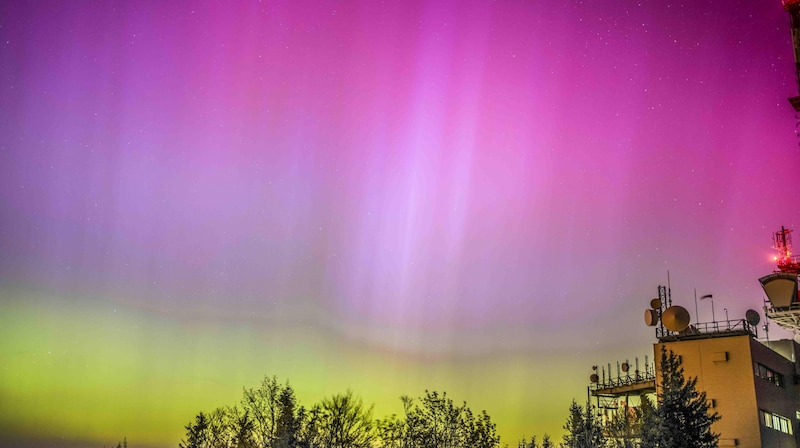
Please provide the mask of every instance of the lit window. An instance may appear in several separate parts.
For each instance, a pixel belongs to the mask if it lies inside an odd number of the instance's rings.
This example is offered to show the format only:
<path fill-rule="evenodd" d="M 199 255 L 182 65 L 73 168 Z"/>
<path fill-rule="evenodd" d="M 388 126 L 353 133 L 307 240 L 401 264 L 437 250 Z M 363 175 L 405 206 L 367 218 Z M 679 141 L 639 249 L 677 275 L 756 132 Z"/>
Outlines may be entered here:
<path fill-rule="evenodd" d="M 788 418 L 772 413 L 762 410 L 758 410 L 763 417 L 763 421 L 765 426 L 772 429 L 788 434 L 793 434 L 792 423 Z"/>

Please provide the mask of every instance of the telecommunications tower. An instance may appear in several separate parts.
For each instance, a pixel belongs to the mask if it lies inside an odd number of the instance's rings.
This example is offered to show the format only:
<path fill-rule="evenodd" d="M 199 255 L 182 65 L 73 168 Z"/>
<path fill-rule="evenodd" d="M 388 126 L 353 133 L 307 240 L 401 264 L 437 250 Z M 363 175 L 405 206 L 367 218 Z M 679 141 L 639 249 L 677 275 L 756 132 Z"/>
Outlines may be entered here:
<path fill-rule="evenodd" d="M 793 331 L 797 333 L 800 328 L 800 302 L 798 302 L 798 273 L 800 273 L 800 258 L 792 253 L 792 229 L 782 228 L 773 234 L 773 247 L 778 253 L 773 257 L 777 269 L 771 274 L 759 279 L 768 299 L 765 303 L 764 309 L 767 317 L 782 327 Z M 795 69 L 798 88 L 800 94 L 800 0 L 783 0 L 783 7 L 789 13 L 793 45 L 795 57 Z M 795 117 L 800 127 L 800 95 L 788 98 L 796 113 Z"/>

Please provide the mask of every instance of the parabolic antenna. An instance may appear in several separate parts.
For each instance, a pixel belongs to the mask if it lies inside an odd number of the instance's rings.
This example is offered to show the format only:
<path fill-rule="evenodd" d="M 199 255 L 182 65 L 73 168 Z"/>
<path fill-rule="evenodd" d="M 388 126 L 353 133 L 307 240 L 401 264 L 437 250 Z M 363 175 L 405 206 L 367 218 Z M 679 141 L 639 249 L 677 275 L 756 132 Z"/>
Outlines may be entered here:
<path fill-rule="evenodd" d="M 665 327 L 669 330 L 675 332 L 679 332 L 684 330 L 689 326 L 690 320 L 689 312 L 683 307 L 675 305 L 668 308 L 663 312 L 662 321 Z"/>
<path fill-rule="evenodd" d="M 622 371 L 627 373 L 628 372 L 630 367 L 628 362 L 623 362 L 621 365 L 621 367 Z"/>
<path fill-rule="evenodd" d="M 597 383 L 599 380 L 599 378 L 597 374 L 591 374 L 590 377 L 590 381 L 593 383 Z"/>
<path fill-rule="evenodd" d="M 655 298 L 651 300 L 650 305 L 652 309 L 656 310 L 660 309 L 662 305 L 662 301 L 658 298 Z"/>
<path fill-rule="evenodd" d="M 653 309 L 646 309 L 644 315 L 644 320 L 646 325 L 649 326 L 656 326 L 658 323 L 658 311 Z"/>
<path fill-rule="evenodd" d="M 750 309 L 748 309 L 745 316 L 747 321 L 749 325 L 754 326 L 758 325 L 760 321 L 760 316 L 757 311 Z"/>
<path fill-rule="evenodd" d="M 767 296 L 773 308 L 786 308 L 797 302 L 798 282 L 798 274 L 794 273 L 785 273 L 781 272 L 768 275 L 759 279 L 763 289 Z"/>

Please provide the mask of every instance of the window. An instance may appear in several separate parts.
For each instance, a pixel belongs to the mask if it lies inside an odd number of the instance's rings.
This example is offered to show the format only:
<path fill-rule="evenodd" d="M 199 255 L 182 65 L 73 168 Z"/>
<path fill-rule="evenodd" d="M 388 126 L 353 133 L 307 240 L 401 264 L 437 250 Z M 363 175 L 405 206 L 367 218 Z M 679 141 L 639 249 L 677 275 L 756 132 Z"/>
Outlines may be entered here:
<path fill-rule="evenodd" d="M 792 423 L 788 418 L 772 413 L 763 410 L 759 410 L 762 417 L 763 422 L 766 427 L 788 434 L 793 434 Z"/>
<path fill-rule="evenodd" d="M 784 387 L 784 379 L 783 375 L 761 364 L 756 362 L 754 365 L 754 372 L 755 376 L 762 378 L 780 387 Z"/>

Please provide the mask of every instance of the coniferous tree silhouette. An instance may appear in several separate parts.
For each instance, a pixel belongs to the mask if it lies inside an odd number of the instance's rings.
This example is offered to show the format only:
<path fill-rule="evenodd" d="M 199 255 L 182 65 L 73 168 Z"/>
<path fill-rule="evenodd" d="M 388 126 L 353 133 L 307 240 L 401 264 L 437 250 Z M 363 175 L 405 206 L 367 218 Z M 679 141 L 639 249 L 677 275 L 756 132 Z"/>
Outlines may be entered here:
<path fill-rule="evenodd" d="M 276 425 L 275 441 L 274 448 L 295 448 L 298 444 L 298 440 L 301 422 L 300 419 L 304 413 L 300 412 L 296 409 L 296 400 L 293 389 L 287 384 L 281 391 L 278 397 L 278 417 Z"/>
<path fill-rule="evenodd" d="M 201 411 L 196 417 L 194 424 L 190 423 L 185 426 L 186 432 L 186 440 L 180 442 L 179 447 L 182 448 L 205 448 L 209 423 L 207 416 Z"/>
<path fill-rule="evenodd" d="M 716 412 L 710 414 L 706 394 L 696 389 L 697 377 L 686 380 L 680 358 L 673 352 L 662 345 L 661 352 L 660 378 L 657 409 L 654 417 L 643 425 L 641 448 L 716 448 L 720 436 L 711 431 L 711 425 L 721 418 Z"/>
<path fill-rule="evenodd" d="M 587 402 L 585 408 L 578 405 L 574 399 L 569 410 L 569 416 L 564 427 L 566 432 L 563 438 L 565 448 L 598 448 L 606 445 L 606 440 L 604 435 L 602 426 L 594 414 L 594 408 Z"/>

